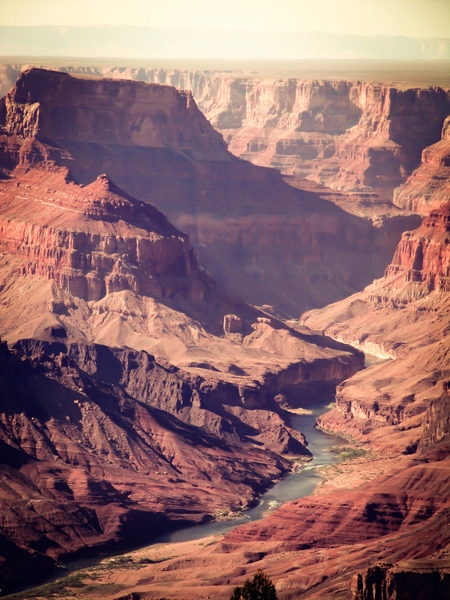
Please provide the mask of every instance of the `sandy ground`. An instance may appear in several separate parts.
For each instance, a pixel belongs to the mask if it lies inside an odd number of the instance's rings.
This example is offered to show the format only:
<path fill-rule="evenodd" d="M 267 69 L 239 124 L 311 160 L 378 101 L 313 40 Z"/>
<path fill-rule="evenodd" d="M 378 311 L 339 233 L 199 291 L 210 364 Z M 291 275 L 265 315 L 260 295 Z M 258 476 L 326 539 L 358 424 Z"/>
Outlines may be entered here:
<path fill-rule="evenodd" d="M 336 491 L 351 490 L 355 489 L 367 482 L 401 468 L 403 464 L 411 460 L 411 456 L 398 456 L 391 458 L 381 458 L 369 456 L 362 458 L 327 466 L 321 467 L 318 470 L 325 479 L 315 490 L 314 495 L 328 494 Z"/>

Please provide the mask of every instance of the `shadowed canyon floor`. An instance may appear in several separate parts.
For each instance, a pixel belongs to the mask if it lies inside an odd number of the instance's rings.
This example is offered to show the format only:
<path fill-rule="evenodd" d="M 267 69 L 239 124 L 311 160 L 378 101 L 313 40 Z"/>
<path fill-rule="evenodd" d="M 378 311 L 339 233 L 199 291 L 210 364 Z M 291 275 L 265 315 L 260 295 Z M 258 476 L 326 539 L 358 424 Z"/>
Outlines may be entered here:
<path fill-rule="evenodd" d="M 319 469 L 326 479 L 311 496 L 286 503 L 263 520 L 240 526 L 223 537 L 147 548 L 105 561 L 65 582 L 58 592 L 60 598 L 79 593 L 90 599 L 228 598 L 233 588 L 262 567 L 275 582 L 279 598 L 343 598 L 351 600 L 446 598 L 449 590 L 450 324 L 450 207 L 447 196 L 449 95 L 446 89 L 344 82 L 281 82 L 176 71 L 110 69 L 109 76 L 165 80 L 192 89 L 206 116 L 227 135 L 232 149 L 247 143 L 243 156 L 285 172 L 259 167 L 234 157 L 188 93 L 163 85 L 98 78 L 32 69 L 21 74 L 15 87 L 1 100 L 0 209 L 0 322 L 1 344 L 0 382 L 4 396 L 0 421 L 2 530 L 0 567 L 5 584 L 50 569 L 54 561 L 148 540 L 162 531 L 238 512 L 310 455 L 304 436 L 292 427 L 289 412 L 308 408 L 319 394 L 337 387 L 335 407 L 319 419 L 319 427 L 347 438 L 342 447 L 332 448 L 342 462 Z M 380 358 L 365 370 L 360 349 Z"/>

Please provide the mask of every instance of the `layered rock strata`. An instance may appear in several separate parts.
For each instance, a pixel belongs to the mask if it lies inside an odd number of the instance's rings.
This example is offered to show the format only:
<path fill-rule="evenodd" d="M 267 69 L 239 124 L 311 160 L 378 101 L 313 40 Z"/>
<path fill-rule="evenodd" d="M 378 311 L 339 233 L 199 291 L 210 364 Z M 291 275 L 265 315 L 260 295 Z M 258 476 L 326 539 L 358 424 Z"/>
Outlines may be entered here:
<path fill-rule="evenodd" d="M 198 109 L 189 94 L 176 92 L 173 88 L 140 82 L 101 80 L 36 69 L 21 73 L 17 85 L 3 100 L 1 148 L 4 177 L 18 176 L 32 165 L 51 162 L 69 169 L 75 181 L 88 186 L 103 172 L 130 195 L 152 203 L 167 214 L 177 227 L 189 234 L 203 264 L 225 291 L 255 304 L 273 306 L 281 314 L 297 317 L 299 309 L 321 305 L 349 294 L 382 273 L 397 241 L 398 231 L 411 225 L 411 221 L 395 215 L 394 236 L 387 241 L 385 228 L 364 218 L 353 217 L 326 201 L 315 190 L 300 190 L 286 184 L 276 170 L 258 168 L 227 153 L 221 138 Z"/>
<path fill-rule="evenodd" d="M 128 289 L 136 293 L 159 298 L 168 298 L 180 292 L 192 300 L 203 301 L 206 285 L 201 282 L 199 268 L 186 236 L 174 228 L 154 206 L 137 200 L 126 194 L 111 182 L 106 175 L 101 175 L 90 185 L 82 188 L 71 182 L 66 169 L 48 165 L 33 169 L 14 183 L 0 182 L 1 205 L 0 210 L 0 248 L 2 252 L 12 254 L 21 259 L 21 274 L 48 278 L 54 281 L 63 289 L 87 301 L 96 301 L 108 294 Z"/>
<path fill-rule="evenodd" d="M 288 174 L 305 177 L 334 188 L 358 191 L 375 191 L 381 198 L 392 200 L 392 193 L 419 164 L 421 151 L 439 140 L 443 121 L 450 114 L 450 99 L 448 91 L 439 88 L 417 89 L 384 84 L 342 81 L 261 80 L 195 72 L 158 69 L 138 74 L 150 81 L 165 83 L 192 90 L 199 106 L 216 128 L 222 131 L 232 153 L 260 165 L 273 166 Z M 116 76 L 136 76 L 133 70 L 112 70 Z"/>
<path fill-rule="evenodd" d="M 438 208 L 447 202 L 450 196 L 450 118 L 446 118 L 443 127 L 441 140 L 423 150 L 420 165 L 406 181 L 394 193 L 394 203 L 407 210 L 411 210 L 422 215 L 427 215 L 430 211 Z"/>
<path fill-rule="evenodd" d="M 416 211 L 421 189 L 426 183 L 430 170 L 445 166 L 445 145 L 426 147 L 439 142 L 442 125 L 450 110 L 448 90 L 439 88 L 417 88 L 402 84 L 384 84 L 358 81 L 286 80 L 260 79 L 256 77 L 210 71 L 192 71 L 173 69 L 59 67 L 63 71 L 90 76 L 135 80 L 168 85 L 192 92 L 198 106 L 215 128 L 222 132 L 232 152 L 257 164 L 276 167 L 286 174 L 308 178 L 336 189 L 375 193 L 384 200 L 392 200 L 392 193 L 397 186 L 402 185 L 395 193 L 398 205 Z M 2 93 L 6 93 L 20 74 L 20 65 L 2 65 L 0 80 Z M 424 175 L 418 173 L 403 192 L 403 182 L 420 163 L 421 151 Z M 407 200 L 412 195 L 416 200 Z"/>
<path fill-rule="evenodd" d="M 356 375 L 344 383 L 338 391 L 336 409 L 321 421 L 324 427 L 335 430 L 346 430 L 389 452 L 401 451 L 414 454 L 420 441 L 420 428 L 430 400 L 439 396 L 450 375 L 450 353 L 448 348 L 450 291 L 449 282 L 450 204 L 448 203 L 425 218 L 420 228 L 404 234 L 384 278 L 376 281 L 362 292 L 321 311 L 314 311 L 304 316 L 304 323 L 326 332 L 334 338 L 344 340 L 388 360 L 383 364 L 374 365 L 363 375 Z"/>

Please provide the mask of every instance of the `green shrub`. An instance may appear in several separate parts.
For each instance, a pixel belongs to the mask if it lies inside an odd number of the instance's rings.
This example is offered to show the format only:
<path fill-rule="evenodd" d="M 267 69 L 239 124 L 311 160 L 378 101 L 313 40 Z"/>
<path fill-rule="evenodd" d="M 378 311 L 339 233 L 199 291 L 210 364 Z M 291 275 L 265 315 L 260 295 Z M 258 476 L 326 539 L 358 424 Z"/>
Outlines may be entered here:
<path fill-rule="evenodd" d="M 259 569 L 252 579 L 247 579 L 241 588 L 241 586 L 236 586 L 229 600 L 277 600 L 277 593 L 274 585 L 266 573 Z"/>

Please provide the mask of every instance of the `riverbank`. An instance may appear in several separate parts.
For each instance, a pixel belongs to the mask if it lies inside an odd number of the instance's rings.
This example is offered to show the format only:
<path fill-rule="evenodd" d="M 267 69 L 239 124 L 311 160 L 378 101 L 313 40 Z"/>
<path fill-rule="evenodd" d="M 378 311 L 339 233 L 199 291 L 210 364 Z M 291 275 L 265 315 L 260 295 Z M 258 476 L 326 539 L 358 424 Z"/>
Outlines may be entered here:
<path fill-rule="evenodd" d="M 84 598 L 96 598 L 91 577 L 99 578 L 102 586 L 113 585 L 113 572 L 117 569 L 129 572 L 136 570 L 141 571 L 144 565 L 175 557 L 174 552 L 193 553 L 204 547 L 208 540 L 220 540 L 227 533 L 241 524 L 262 519 L 286 502 L 311 495 L 319 484 L 323 481 L 323 477 L 318 470 L 337 461 L 337 454 L 329 451 L 330 447 L 338 447 L 346 441 L 341 438 L 319 430 L 315 427 L 316 419 L 330 408 L 328 401 L 316 405 L 291 416 L 291 423 L 294 428 L 304 434 L 313 457 L 307 464 L 293 472 L 262 495 L 257 505 L 233 520 L 220 519 L 213 522 L 186 528 L 162 535 L 144 548 L 131 550 L 125 554 L 81 560 L 68 564 L 62 578 L 53 576 L 41 584 L 38 588 L 27 589 L 5 597 L 11 600 L 46 597 L 51 594 L 50 590 L 56 590 L 57 597 L 70 597 L 73 585 Z M 109 598 L 106 594 L 109 588 L 101 587 L 100 597 Z M 111 588 L 112 599 L 118 596 L 119 589 Z M 127 557 L 136 553 L 140 558 L 129 561 Z M 141 558 L 148 559 L 151 563 L 139 562 Z"/>

